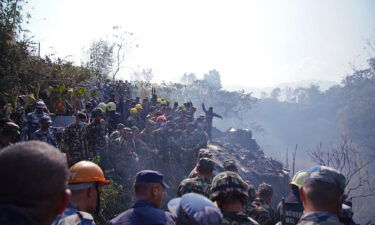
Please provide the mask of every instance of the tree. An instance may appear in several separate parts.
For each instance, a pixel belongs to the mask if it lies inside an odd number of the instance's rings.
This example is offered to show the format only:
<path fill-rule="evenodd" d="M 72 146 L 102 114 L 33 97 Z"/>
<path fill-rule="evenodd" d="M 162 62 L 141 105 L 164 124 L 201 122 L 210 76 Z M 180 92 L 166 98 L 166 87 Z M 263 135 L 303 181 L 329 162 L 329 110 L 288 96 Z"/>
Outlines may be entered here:
<path fill-rule="evenodd" d="M 361 156 L 361 155 L 353 144 L 351 139 L 347 136 L 342 136 L 341 143 L 337 146 L 333 146 L 327 150 L 323 150 L 322 144 L 317 145 L 315 149 L 311 152 L 310 156 L 312 161 L 320 165 L 329 166 L 335 168 L 341 172 L 346 178 L 346 194 L 350 200 L 351 199 L 371 196 L 375 196 L 375 190 L 373 184 L 371 183 L 369 174 L 367 168 L 371 161 L 369 158 L 365 158 Z"/>
<path fill-rule="evenodd" d="M 135 44 L 134 45 L 132 35 L 133 37 L 133 33 L 126 31 L 125 31 L 119 26 L 114 26 L 113 28 L 114 32 L 112 36 L 114 41 L 113 45 L 114 57 L 114 66 L 115 66 L 113 70 L 112 79 L 115 80 L 118 73 L 121 69 L 125 60 L 126 56 L 130 49 L 134 47 L 138 47 L 138 44 Z"/>
<path fill-rule="evenodd" d="M 281 90 L 278 86 L 277 88 L 275 88 L 272 90 L 270 95 L 271 99 L 278 100 L 279 100 L 279 98 L 281 95 Z"/>
<path fill-rule="evenodd" d="M 205 82 L 213 88 L 216 89 L 220 89 L 222 88 L 221 79 L 220 73 L 217 70 L 213 69 L 215 70 L 211 70 L 206 74 L 204 74 L 203 81 Z"/>
<path fill-rule="evenodd" d="M 109 41 L 101 39 L 97 41 L 92 42 L 89 51 L 89 57 L 88 66 L 92 72 L 93 77 L 101 81 L 107 78 L 110 74 L 112 70 L 113 61 L 113 53 L 114 45 L 109 43 Z"/>
<path fill-rule="evenodd" d="M 189 85 L 193 84 L 197 79 L 196 75 L 193 73 L 184 73 L 180 80 L 182 84 Z"/>
<path fill-rule="evenodd" d="M 152 81 L 153 77 L 153 73 L 151 68 L 146 68 L 148 69 L 142 69 L 141 71 L 137 71 L 133 72 L 131 80 L 134 81 L 143 81 L 147 83 L 150 83 Z"/>

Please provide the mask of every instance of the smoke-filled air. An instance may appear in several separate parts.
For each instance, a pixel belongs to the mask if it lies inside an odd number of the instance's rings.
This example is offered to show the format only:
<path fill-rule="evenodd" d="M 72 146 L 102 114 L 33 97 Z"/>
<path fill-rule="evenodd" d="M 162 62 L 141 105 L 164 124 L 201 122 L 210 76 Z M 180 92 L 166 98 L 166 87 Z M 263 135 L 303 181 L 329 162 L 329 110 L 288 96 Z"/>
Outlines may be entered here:
<path fill-rule="evenodd" d="M 54 225 L 103 224 L 118 225 L 196 225 L 245 225 L 374 224 L 375 180 L 375 2 L 370 0 L 352 1 L 348 0 L 282 1 L 272 0 L 234 1 L 112 0 L 108 1 L 8 0 L 0 0 L 0 178 L 0 224 Z"/>

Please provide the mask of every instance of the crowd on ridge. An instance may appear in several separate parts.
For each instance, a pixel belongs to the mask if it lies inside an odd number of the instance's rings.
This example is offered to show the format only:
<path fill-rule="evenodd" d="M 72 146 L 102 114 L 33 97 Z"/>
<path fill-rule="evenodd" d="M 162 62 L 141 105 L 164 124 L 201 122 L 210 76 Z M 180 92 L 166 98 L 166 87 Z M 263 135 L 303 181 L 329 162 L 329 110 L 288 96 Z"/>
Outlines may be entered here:
<path fill-rule="evenodd" d="M 30 96 L 19 96 L 16 108 L 0 122 L 0 173 L 7 182 L 0 186 L 0 224 L 94 224 L 93 214 L 100 209 L 100 194 L 109 177 L 116 182 L 128 183 L 134 180 L 134 191 L 136 200 L 131 208 L 107 223 L 112 224 L 261 224 L 353 224 L 350 202 L 345 201 L 345 177 L 338 171 L 332 168 L 321 166 L 298 172 L 293 178 L 290 184 L 291 194 L 283 199 L 274 211 L 270 205 L 273 194 L 273 186 L 262 182 L 256 189 L 251 181 L 241 178 L 234 160 L 226 161 L 223 166 L 224 171 L 214 176 L 215 164 L 207 145 L 212 135 L 212 122 L 214 117 L 222 117 L 213 111 L 212 107 L 207 108 L 202 104 L 205 115 L 195 117 L 196 107 L 190 102 L 180 104 L 176 102 L 172 104 L 166 100 L 158 97 L 153 88 L 151 97 L 138 97 L 133 85 L 127 82 L 117 81 L 89 88 L 95 95 L 70 102 L 53 102 L 42 93 L 40 98 L 29 102 Z M 162 161 L 164 165 L 178 162 L 184 167 L 190 167 L 193 160 L 197 163 L 187 178 L 182 180 L 177 190 L 176 198 L 168 202 L 168 212 L 160 209 L 164 191 L 168 188 L 168 179 L 159 171 L 144 169 Z M 52 127 L 51 111 L 60 112 L 56 115 L 75 115 L 75 121 L 66 127 Z M 46 105 L 59 105 L 57 109 L 50 110 Z M 99 165 L 92 162 L 99 158 Z"/>

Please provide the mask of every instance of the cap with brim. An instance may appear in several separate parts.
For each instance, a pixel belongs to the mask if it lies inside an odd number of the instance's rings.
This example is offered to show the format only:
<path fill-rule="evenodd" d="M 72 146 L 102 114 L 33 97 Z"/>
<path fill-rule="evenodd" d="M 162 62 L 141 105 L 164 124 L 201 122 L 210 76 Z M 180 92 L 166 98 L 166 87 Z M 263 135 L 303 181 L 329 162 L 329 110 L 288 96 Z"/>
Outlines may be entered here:
<path fill-rule="evenodd" d="M 136 176 L 136 180 L 135 183 L 159 183 L 165 188 L 169 188 L 169 187 L 163 180 L 163 174 L 157 171 L 149 170 L 143 170 L 139 172 L 138 172 Z"/>
<path fill-rule="evenodd" d="M 346 180 L 345 176 L 342 174 L 337 170 L 333 168 L 325 166 L 317 166 L 307 170 L 308 174 L 309 175 L 305 178 L 304 183 L 309 182 L 315 181 L 319 181 L 328 183 L 336 185 L 340 190 L 344 192 L 345 188 Z"/>
<path fill-rule="evenodd" d="M 192 224 L 207 225 L 212 225 L 221 224 L 223 217 L 221 212 L 219 208 L 212 202 L 204 196 L 194 193 L 190 193 L 184 195 L 180 198 L 171 199 L 168 203 L 168 208 L 172 215 L 176 217 L 180 225 L 188 225 Z"/>
<path fill-rule="evenodd" d="M 52 123 L 52 121 L 50 117 L 48 116 L 43 116 L 40 120 L 41 123 Z"/>

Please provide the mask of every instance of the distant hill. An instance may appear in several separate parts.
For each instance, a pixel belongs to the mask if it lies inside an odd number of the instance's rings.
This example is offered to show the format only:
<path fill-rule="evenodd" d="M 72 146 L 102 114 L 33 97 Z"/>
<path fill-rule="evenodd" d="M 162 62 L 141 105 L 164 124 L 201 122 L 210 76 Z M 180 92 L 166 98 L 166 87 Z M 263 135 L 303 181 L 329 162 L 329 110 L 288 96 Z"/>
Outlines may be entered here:
<path fill-rule="evenodd" d="M 339 82 L 323 80 L 319 80 L 314 79 L 310 80 L 306 80 L 297 82 L 282 83 L 274 87 L 267 87 L 261 88 L 253 87 L 249 87 L 238 85 L 223 85 L 224 90 L 233 91 L 243 90 L 248 93 L 252 92 L 254 97 L 260 97 L 261 93 L 263 92 L 270 93 L 273 89 L 278 87 L 282 89 L 286 87 L 296 88 L 301 87 L 308 87 L 312 84 L 315 84 L 319 86 L 321 91 L 325 91 L 329 89 L 330 87 L 341 84 Z"/>

